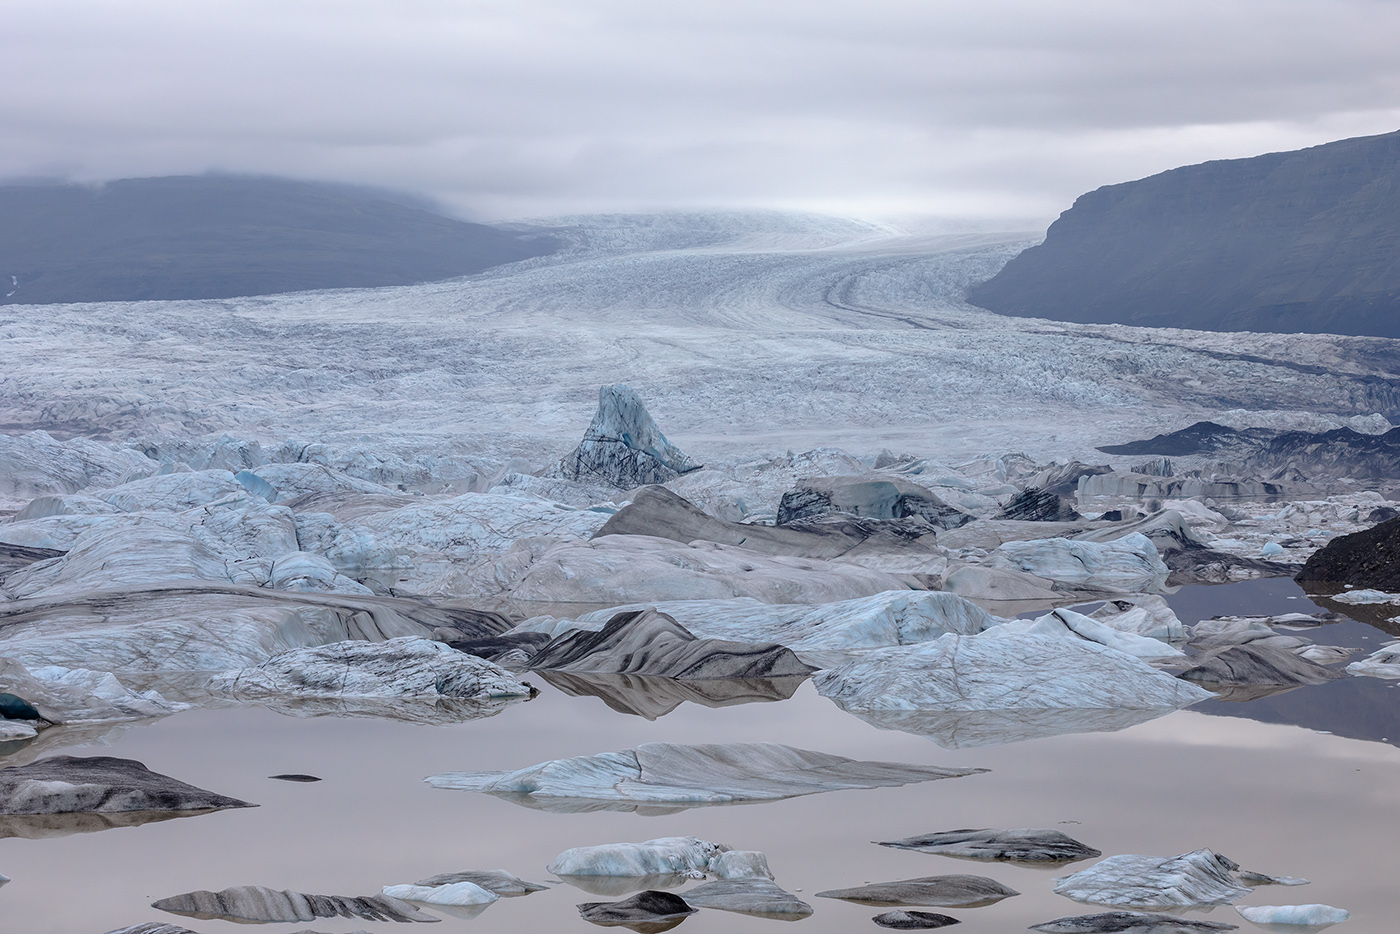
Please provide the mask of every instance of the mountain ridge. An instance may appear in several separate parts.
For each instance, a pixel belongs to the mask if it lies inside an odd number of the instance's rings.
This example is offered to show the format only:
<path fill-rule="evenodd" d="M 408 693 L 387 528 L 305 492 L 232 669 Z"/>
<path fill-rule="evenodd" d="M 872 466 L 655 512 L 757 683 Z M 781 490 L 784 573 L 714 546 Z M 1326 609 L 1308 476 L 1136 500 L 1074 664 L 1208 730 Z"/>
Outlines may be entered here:
<path fill-rule="evenodd" d="M 994 277 L 969 289 L 969 302 L 1002 314 L 1089 323 L 1117 323 L 1144 326 L 1400 337 L 1400 171 L 1400 132 L 1342 140 L 1306 149 L 1181 167 L 1138 180 L 1103 187 L 1082 195 L 1049 229 L 1044 241 L 1015 257 Z"/>

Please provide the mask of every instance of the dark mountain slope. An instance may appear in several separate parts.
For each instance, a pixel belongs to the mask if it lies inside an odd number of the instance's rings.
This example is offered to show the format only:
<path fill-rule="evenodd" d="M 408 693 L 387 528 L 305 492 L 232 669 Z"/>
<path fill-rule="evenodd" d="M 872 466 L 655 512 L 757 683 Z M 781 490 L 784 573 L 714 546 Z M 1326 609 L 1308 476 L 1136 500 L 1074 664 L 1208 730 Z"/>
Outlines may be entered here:
<path fill-rule="evenodd" d="M 1313 332 L 1400 337 L 1400 132 L 1345 140 L 1303 150 L 1183 167 L 1136 181 L 1101 188 L 1084 195 L 1049 228 L 1045 242 L 1020 254 L 992 279 L 971 289 L 969 301 L 998 313 L 1082 322 L 1281 332 Z"/>
<path fill-rule="evenodd" d="M 553 251 L 555 242 L 464 222 L 400 203 L 368 190 L 266 178 L 205 176 L 127 179 L 92 188 L 75 185 L 0 187 L 0 302 L 7 304 L 123 300 L 217 298 L 325 288 L 401 285 L 457 276 Z"/>

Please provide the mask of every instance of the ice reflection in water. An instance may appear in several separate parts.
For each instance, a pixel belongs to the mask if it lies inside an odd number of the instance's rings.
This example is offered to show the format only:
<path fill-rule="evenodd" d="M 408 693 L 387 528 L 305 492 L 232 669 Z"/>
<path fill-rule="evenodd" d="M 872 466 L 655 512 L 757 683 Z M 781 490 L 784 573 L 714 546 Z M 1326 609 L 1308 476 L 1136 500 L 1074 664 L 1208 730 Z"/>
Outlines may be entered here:
<path fill-rule="evenodd" d="M 377 894 L 381 887 L 452 871 L 502 868 L 543 882 L 542 867 L 568 847 L 688 834 L 766 853 L 781 887 L 809 901 L 811 892 L 967 870 L 966 862 L 869 843 L 961 827 L 1057 827 L 1105 853 L 1176 854 L 1207 846 L 1245 865 L 1314 880 L 1304 888 L 1256 890 L 1243 904 L 1322 902 L 1352 910 L 1347 932 L 1392 932 L 1400 904 L 1393 887 L 1394 828 L 1400 825 L 1400 750 L 1342 734 L 1395 738 L 1395 694 L 1385 681 L 1357 678 L 1234 705 L 1215 701 L 1115 732 L 1065 734 L 998 746 L 942 749 L 921 735 L 873 728 L 801 685 L 788 701 L 712 708 L 683 702 L 655 721 L 613 713 L 591 697 L 572 697 L 545 684 L 543 695 L 485 720 L 435 724 L 323 716 L 302 720 L 255 707 L 192 711 L 109 735 L 110 747 L 75 751 L 132 757 L 184 781 L 261 804 L 259 808 L 53 838 L 0 840 L 0 871 L 14 879 L 0 891 L 0 913 L 5 931 L 93 934 L 162 917 L 149 903 L 187 891 L 254 885 L 308 892 Z M 647 742 L 776 742 L 855 758 L 991 769 L 990 774 L 923 785 L 824 794 L 741 807 L 689 809 L 676 813 L 597 811 L 564 814 L 531 810 L 485 795 L 444 793 L 422 784 L 422 777 L 443 771 L 497 768 L 632 747 Z M 950 909 L 968 933 L 1000 934 L 1085 911 L 1051 892 L 1052 872 L 1000 863 L 981 871 L 1023 894 L 981 909 Z M 589 931 L 574 905 L 593 899 L 566 885 L 495 903 L 473 920 L 447 917 L 432 930 L 443 932 Z M 1282 581 L 1185 590 L 1171 597 L 1182 617 L 1309 610 L 1290 583 Z M 823 899 L 800 929 L 811 934 L 872 930 L 869 908 Z M 774 930 L 772 920 L 705 909 L 684 921 L 689 934 Z M 398 924 L 325 921 L 312 925 L 265 924 L 268 933 L 407 930 Z M 1229 907 L 1190 916 L 1250 927 Z M 312 773 L 326 780 L 312 785 L 271 780 L 278 773 Z M 1335 624 L 1317 640 L 1343 644 L 1344 629 L 1360 624 Z M 199 934 L 231 929 L 225 922 L 192 922 Z"/>

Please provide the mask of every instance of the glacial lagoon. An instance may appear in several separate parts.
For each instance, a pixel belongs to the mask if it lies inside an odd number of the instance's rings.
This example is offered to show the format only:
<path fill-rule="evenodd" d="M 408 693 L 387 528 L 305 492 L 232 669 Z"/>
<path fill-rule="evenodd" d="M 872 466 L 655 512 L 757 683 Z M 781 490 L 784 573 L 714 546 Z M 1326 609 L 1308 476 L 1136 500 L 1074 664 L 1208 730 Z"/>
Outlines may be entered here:
<path fill-rule="evenodd" d="M 1394 930 L 1395 827 L 1400 826 L 1400 716 L 1393 680 L 1350 678 L 1240 703 L 1210 701 L 1115 732 L 1073 733 L 974 748 L 943 748 L 926 737 L 873 727 L 801 684 L 789 699 L 712 707 L 686 701 L 654 719 L 618 712 L 596 696 L 571 696 L 531 672 L 540 695 L 481 719 L 450 725 L 425 725 L 375 718 L 285 716 L 257 705 L 187 711 L 150 723 L 120 726 L 95 745 L 61 751 L 135 758 L 152 769 L 260 806 L 90 832 L 54 824 L 40 830 L 13 824 L 0 841 L 0 870 L 13 877 L 0 891 L 6 929 L 37 934 L 105 931 L 142 922 L 166 921 L 204 932 L 246 930 L 227 921 L 186 919 L 150 908 L 152 901 L 189 891 L 255 885 L 317 894 L 376 895 L 384 887 L 460 870 L 503 869 L 551 889 L 490 904 L 472 919 L 423 909 L 441 920 L 435 932 L 592 931 L 574 906 L 628 895 L 590 892 L 552 878 L 545 865 L 568 847 L 688 835 L 766 854 L 778 885 L 812 905 L 814 914 L 794 922 L 707 909 L 685 918 L 684 932 L 778 931 L 790 923 L 811 934 L 877 929 L 870 919 L 886 909 L 815 896 L 818 891 L 940 874 L 983 874 L 1021 893 L 985 907 L 930 909 L 959 918 L 963 932 L 1010 932 L 1065 916 L 1107 910 L 1053 894 L 1053 881 L 1095 861 L 1048 868 L 950 858 L 878 846 L 871 842 L 968 827 L 1057 829 L 1104 852 L 1171 856 L 1207 846 L 1254 871 L 1310 879 L 1308 887 L 1258 887 L 1241 905 L 1324 903 L 1351 910 L 1345 930 L 1359 934 Z M 862 759 L 991 770 L 984 774 L 892 788 L 842 791 L 743 805 L 627 810 L 545 810 L 499 796 L 430 788 L 422 779 L 446 771 L 513 769 L 552 759 L 623 749 L 658 741 L 684 743 L 774 742 Z M 1216 615 L 1317 612 L 1290 579 L 1181 587 L 1167 599 L 1185 624 Z M 1365 623 L 1344 621 L 1305 634 L 1319 642 L 1373 649 L 1389 637 Z M 336 918 L 305 924 L 258 924 L 268 934 L 405 930 L 405 925 Z M 1223 906 L 1183 912 L 1186 917 L 1258 928 Z M 654 715 L 674 702 L 642 699 L 635 706 Z M 287 773 L 316 776 L 317 782 L 273 780 Z"/>

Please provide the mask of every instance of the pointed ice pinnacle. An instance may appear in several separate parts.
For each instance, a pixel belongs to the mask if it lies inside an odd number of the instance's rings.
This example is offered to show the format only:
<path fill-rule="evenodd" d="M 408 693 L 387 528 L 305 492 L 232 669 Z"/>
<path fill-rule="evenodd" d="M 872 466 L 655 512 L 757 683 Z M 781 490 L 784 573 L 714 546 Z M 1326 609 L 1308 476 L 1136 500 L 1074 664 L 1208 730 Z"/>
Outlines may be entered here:
<path fill-rule="evenodd" d="M 600 386 L 598 409 L 579 446 L 550 470 L 547 474 L 573 480 L 603 482 L 625 490 L 648 484 L 660 484 L 701 467 L 665 438 L 634 391 L 624 384 Z"/>

